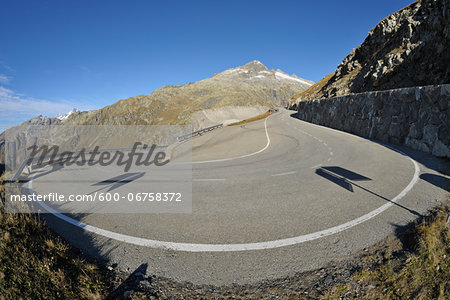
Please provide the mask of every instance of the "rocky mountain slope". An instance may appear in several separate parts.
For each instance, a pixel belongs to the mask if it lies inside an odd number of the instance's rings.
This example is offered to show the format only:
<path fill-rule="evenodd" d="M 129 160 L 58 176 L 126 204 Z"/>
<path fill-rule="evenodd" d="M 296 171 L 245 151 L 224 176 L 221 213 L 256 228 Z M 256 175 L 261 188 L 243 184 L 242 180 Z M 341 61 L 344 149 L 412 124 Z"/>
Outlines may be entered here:
<path fill-rule="evenodd" d="M 312 85 L 312 81 L 302 79 L 294 75 L 289 75 L 279 70 L 268 70 L 260 61 L 253 61 L 242 66 L 234 68 L 215 74 L 211 77 L 197 82 L 184 85 L 171 85 L 165 86 L 148 95 L 142 95 L 118 101 L 114 104 L 98 110 L 73 114 L 63 123 L 68 124 L 124 124 L 150 125 L 157 124 L 188 124 L 193 113 L 205 110 L 231 106 L 246 107 L 259 106 L 286 105 L 291 97 L 296 93 L 305 89 Z"/>
<path fill-rule="evenodd" d="M 296 95 L 291 99 L 291 104 L 303 100 L 334 97 L 354 93 L 383 90 L 406 87 L 450 83 L 450 2 L 446 0 L 419 0 L 384 19 L 370 31 L 364 42 L 344 59 L 335 72 L 327 76 L 308 89 Z"/>

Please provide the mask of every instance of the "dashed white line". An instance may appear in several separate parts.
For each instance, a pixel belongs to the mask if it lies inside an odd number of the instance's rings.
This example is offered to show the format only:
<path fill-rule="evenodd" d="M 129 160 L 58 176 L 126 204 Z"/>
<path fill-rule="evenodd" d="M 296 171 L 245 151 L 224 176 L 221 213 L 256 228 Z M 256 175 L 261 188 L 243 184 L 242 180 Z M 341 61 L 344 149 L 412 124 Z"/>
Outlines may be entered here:
<path fill-rule="evenodd" d="M 289 171 L 291 172 L 287 172 L 270 175 L 273 176 L 280 176 L 289 175 L 297 173 L 297 171 Z"/>
<path fill-rule="evenodd" d="M 330 152 L 330 156 L 327 160 L 327 161 L 331 161 L 331 156 L 333 156 L 332 148 L 328 146 L 328 144 L 322 140 L 302 130 L 296 127 L 295 127 L 298 131 L 302 132 L 302 133 L 307 135 L 322 143 L 325 147 L 327 147 Z M 317 167 L 315 166 L 310 168 L 313 169 Z"/>
<path fill-rule="evenodd" d="M 212 178 L 210 179 L 192 179 L 193 182 L 198 182 L 213 181 L 225 181 L 225 179 L 221 179 L 217 178 L 217 179 Z"/>

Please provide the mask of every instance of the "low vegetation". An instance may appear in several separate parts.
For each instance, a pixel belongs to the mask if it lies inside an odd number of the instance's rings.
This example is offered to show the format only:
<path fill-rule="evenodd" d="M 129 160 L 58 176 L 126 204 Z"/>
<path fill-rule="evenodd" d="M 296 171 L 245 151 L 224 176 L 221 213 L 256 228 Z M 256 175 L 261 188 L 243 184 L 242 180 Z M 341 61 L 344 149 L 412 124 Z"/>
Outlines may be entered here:
<path fill-rule="evenodd" d="M 383 263 L 372 269 L 364 269 L 354 274 L 348 283 L 335 285 L 331 290 L 326 293 L 325 299 L 353 298 L 354 297 L 376 299 L 450 299 L 450 227 L 448 220 L 450 211 L 448 206 L 438 210 L 427 217 L 417 226 L 408 233 L 407 237 L 410 241 L 412 249 L 408 249 L 399 257 L 389 252 L 385 253 Z"/>
<path fill-rule="evenodd" d="M 4 212 L 3 201 L 0 210 L 0 299 L 100 299 L 105 297 L 109 288 L 109 284 L 104 272 L 94 263 L 90 261 L 65 241 L 49 230 L 37 215 L 27 214 L 8 214 Z M 1 195 L 4 200 L 3 175 L 1 181 Z"/>
<path fill-rule="evenodd" d="M 263 119 L 271 115 L 271 113 L 272 112 L 268 111 L 263 114 L 247 119 L 237 122 L 229 124 L 228 126 L 232 126 L 245 124 L 251 122 Z"/>
<path fill-rule="evenodd" d="M 327 75 L 323 78 L 308 88 L 296 94 L 290 99 L 290 103 L 291 105 L 296 103 L 300 97 L 300 101 L 308 100 L 312 98 L 315 99 L 317 94 L 318 95 L 319 95 L 319 91 L 324 87 L 335 74 L 336 73 L 332 73 Z"/>

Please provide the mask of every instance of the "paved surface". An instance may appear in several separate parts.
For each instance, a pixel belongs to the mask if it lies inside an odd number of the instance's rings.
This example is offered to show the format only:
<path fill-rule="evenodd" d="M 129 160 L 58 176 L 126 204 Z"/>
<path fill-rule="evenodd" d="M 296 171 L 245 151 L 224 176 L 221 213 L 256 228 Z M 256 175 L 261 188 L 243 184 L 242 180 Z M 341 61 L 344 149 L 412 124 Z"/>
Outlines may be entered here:
<path fill-rule="evenodd" d="M 448 200 L 448 177 L 428 168 L 436 159 L 413 151 L 422 161 L 415 162 L 405 155 L 368 140 L 301 121 L 290 116 L 292 111 L 282 110 L 266 119 L 240 126 L 226 127 L 193 139 L 192 152 L 193 206 L 191 214 L 106 214 L 76 215 L 72 217 L 97 229 L 120 234 L 115 238 L 126 240 L 122 242 L 81 229 L 51 215 L 46 217 L 51 226 L 74 244 L 91 254 L 105 257 L 123 269 L 132 271 L 143 263 L 148 263 L 148 273 L 171 278 L 175 280 L 219 285 L 251 283 L 270 278 L 279 278 L 296 272 L 318 268 L 333 260 L 340 260 L 394 232 L 430 208 Z M 33 180 L 33 188 L 41 193 L 54 191 L 55 187 L 47 183 L 62 176 L 62 172 L 52 172 Z M 186 150 L 183 144 L 175 149 L 174 156 L 181 161 Z M 83 177 L 83 170 L 72 171 L 70 176 Z M 130 184 L 139 185 L 140 177 Z"/>

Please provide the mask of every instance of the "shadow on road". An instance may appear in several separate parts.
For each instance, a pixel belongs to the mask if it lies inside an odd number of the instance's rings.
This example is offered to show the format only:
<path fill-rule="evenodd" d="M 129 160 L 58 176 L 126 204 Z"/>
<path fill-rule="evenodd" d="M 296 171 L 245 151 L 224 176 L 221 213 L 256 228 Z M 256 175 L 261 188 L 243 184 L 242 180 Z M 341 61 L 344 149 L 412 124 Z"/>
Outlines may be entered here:
<path fill-rule="evenodd" d="M 371 180 L 371 178 L 369 178 L 360 174 L 357 173 L 341 167 L 335 166 L 326 166 L 322 168 L 333 173 L 343 177 L 349 180 L 356 181 L 364 181 Z"/>
<path fill-rule="evenodd" d="M 408 208 L 400 204 L 393 202 L 389 199 L 362 186 L 352 181 L 363 181 L 372 180 L 367 177 L 347 169 L 341 167 L 335 166 L 324 166 L 316 169 L 315 173 L 320 176 L 328 180 L 329 180 L 347 190 L 353 193 L 353 187 L 359 188 L 377 197 L 393 204 L 417 216 L 422 216 L 421 214 L 414 210 Z"/>
<path fill-rule="evenodd" d="M 446 191 L 450 191 L 450 179 L 447 178 L 443 176 L 434 174 L 426 173 L 420 175 L 420 179 L 421 179 L 430 183 Z"/>
<path fill-rule="evenodd" d="M 148 266 L 147 263 L 143 263 L 137 268 L 116 288 L 108 295 L 106 299 L 119 299 L 128 297 L 127 292 L 131 294 L 135 291 L 140 289 L 139 285 L 142 284 L 140 279 L 144 279 L 145 275 L 146 275 Z M 151 285 L 151 279 L 150 278 L 141 281 L 146 281 L 149 286 Z"/>
<path fill-rule="evenodd" d="M 344 178 L 337 176 L 329 172 L 328 172 L 322 168 L 319 168 L 314 172 L 318 175 L 324 178 L 329 180 L 345 189 L 351 192 L 353 192 L 353 188 L 350 182 L 349 182 Z"/>
<path fill-rule="evenodd" d="M 127 173 L 105 180 L 99 182 L 91 185 L 94 186 L 104 186 L 104 187 L 98 190 L 91 193 L 91 194 L 103 189 L 108 188 L 107 192 L 114 190 L 128 183 L 130 183 L 144 176 L 146 172 L 138 172 L 134 173 Z"/>

